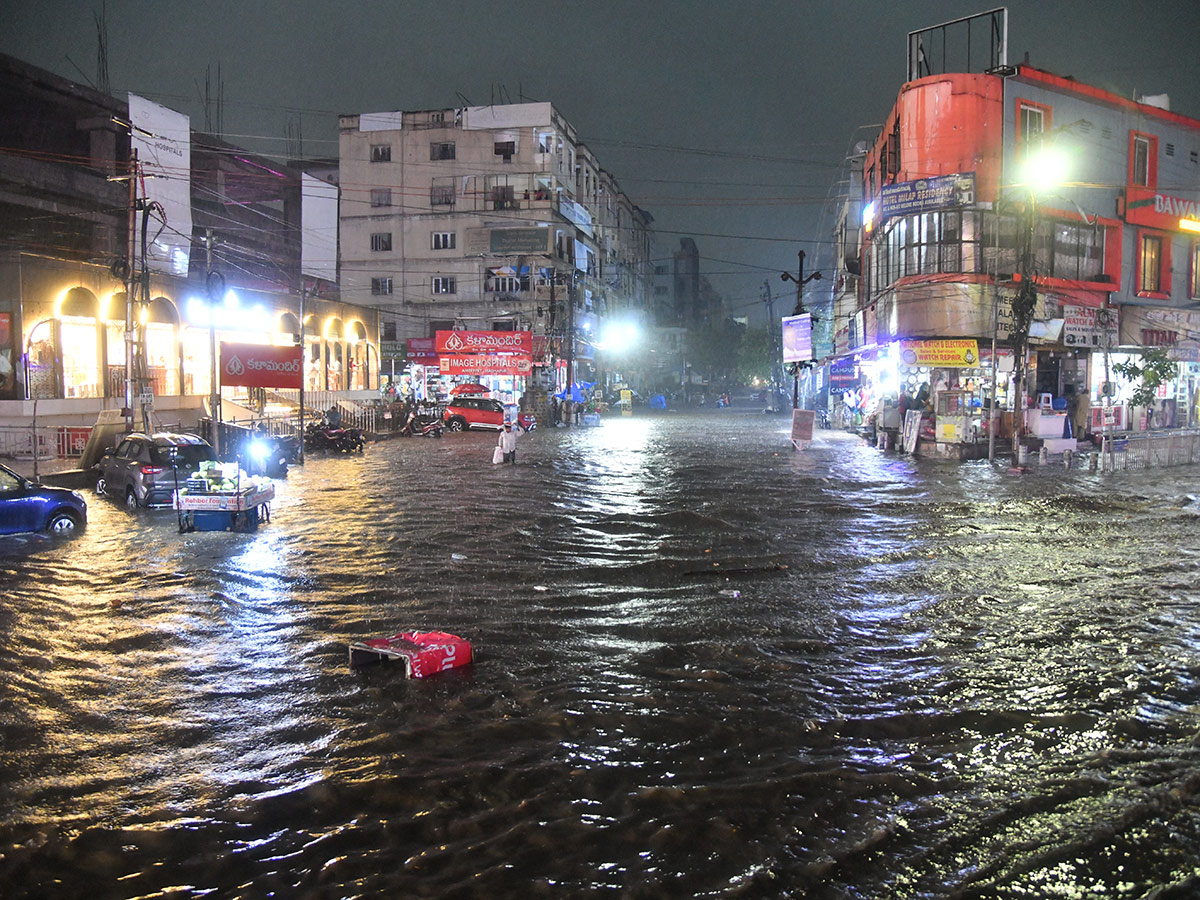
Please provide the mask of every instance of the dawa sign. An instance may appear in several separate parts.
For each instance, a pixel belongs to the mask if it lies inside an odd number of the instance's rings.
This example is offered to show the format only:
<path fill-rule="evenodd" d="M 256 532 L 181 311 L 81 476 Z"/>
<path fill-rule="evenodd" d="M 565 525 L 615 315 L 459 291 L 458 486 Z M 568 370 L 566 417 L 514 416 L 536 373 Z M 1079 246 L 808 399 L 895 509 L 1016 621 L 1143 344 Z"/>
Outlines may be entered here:
<path fill-rule="evenodd" d="M 1137 187 L 1129 187 L 1127 193 L 1124 216 L 1126 221 L 1133 224 L 1173 231 L 1181 230 L 1180 219 L 1200 219 L 1200 201 L 1194 198 L 1181 197 L 1150 189 Z"/>
<path fill-rule="evenodd" d="M 219 381 L 222 386 L 237 386 L 265 388 L 299 389 L 302 385 L 302 348 L 298 346 L 276 346 L 220 342 Z"/>
<path fill-rule="evenodd" d="M 435 339 L 435 348 L 437 355 L 488 354 L 505 353 L 521 354 L 527 357 L 532 355 L 532 334 L 528 331 L 444 331 L 438 330 Z"/>

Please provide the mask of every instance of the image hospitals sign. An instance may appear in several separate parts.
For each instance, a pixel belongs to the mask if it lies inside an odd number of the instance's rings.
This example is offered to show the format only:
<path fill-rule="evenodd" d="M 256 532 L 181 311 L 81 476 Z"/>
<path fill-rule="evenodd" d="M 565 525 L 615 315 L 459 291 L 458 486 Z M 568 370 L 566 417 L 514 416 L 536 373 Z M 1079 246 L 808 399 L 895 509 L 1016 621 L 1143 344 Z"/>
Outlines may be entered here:
<path fill-rule="evenodd" d="M 221 342 L 219 358 L 219 381 L 222 386 L 239 386 L 265 388 L 299 389 L 302 385 L 302 351 L 300 346 L 277 346 Z"/>

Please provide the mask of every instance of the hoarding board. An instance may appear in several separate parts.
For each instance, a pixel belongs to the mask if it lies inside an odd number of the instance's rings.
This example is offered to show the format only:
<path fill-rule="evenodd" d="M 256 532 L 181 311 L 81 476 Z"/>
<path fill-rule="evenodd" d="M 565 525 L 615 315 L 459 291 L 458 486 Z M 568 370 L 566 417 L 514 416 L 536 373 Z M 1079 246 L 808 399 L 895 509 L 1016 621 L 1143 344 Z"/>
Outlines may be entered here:
<path fill-rule="evenodd" d="M 783 351 L 783 363 L 809 361 L 813 360 L 812 345 L 812 333 L 811 314 L 806 313 L 799 316 L 784 317 L 782 321 Z"/>
<path fill-rule="evenodd" d="M 222 386 L 238 386 L 268 388 L 299 389 L 302 385 L 301 367 L 302 351 L 301 346 L 281 346 L 245 344 L 221 342 L 219 357 L 219 381 Z"/>
<path fill-rule="evenodd" d="M 525 356 L 501 356 L 481 354 L 467 354 L 465 355 L 443 355 L 439 357 L 440 372 L 444 375 L 460 375 L 483 376 L 487 375 L 508 376 L 529 376 L 532 371 L 532 360 Z"/>
<path fill-rule="evenodd" d="M 532 333 L 528 331 L 446 331 L 438 330 L 435 337 L 435 349 L 437 354 L 506 353 L 516 353 L 529 357 L 532 353 Z"/>
<path fill-rule="evenodd" d="M 904 340 L 900 342 L 900 358 L 905 365 L 912 366 L 963 368 L 973 368 L 978 366 L 980 358 L 977 339 L 945 339 L 943 340 Z"/>
<path fill-rule="evenodd" d="M 882 186 L 880 193 L 880 219 L 885 220 L 892 217 L 910 215 L 929 211 L 973 205 L 975 201 L 975 173 L 959 173 Z"/>

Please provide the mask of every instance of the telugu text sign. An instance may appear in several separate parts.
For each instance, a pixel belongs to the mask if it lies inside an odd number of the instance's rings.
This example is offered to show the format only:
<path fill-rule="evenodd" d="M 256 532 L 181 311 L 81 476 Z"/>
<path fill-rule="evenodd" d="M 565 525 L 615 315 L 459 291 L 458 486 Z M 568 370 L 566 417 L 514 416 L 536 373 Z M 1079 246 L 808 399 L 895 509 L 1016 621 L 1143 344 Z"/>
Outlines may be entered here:
<path fill-rule="evenodd" d="M 238 386 L 268 388 L 298 389 L 302 387 L 302 348 L 298 346 L 279 346 L 244 344 L 221 342 L 220 347 L 219 381 L 222 386 Z"/>
<path fill-rule="evenodd" d="M 528 331 L 446 331 L 438 330 L 435 339 L 435 352 L 439 355 L 447 354 L 456 355 L 476 353 L 484 354 L 511 353 L 521 354 L 527 357 L 532 354 L 532 333 Z"/>

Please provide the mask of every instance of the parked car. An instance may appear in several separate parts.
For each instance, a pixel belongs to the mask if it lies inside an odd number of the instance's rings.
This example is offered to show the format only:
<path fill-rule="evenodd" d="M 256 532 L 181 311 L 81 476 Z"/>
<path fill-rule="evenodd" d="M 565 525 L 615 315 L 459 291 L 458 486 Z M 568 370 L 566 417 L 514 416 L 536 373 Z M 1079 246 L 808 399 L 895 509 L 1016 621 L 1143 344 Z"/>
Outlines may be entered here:
<path fill-rule="evenodd" d="M 169 506 L 177 484 L 182 487 L 189 476 L 197 473 L 202 461 L 217 461 L 217 456 L 208 442 L 194 435 L 169 433 L 131 433 L 122 437 L 115 449 L 106 450 L 96 467 L 99 472 L 96 490 L 99 495 L 122 498 L 128 507 L 149 506 Z"/>
<path fill-rule="evenodd" d="M 505 420 L 504 407 L 498 401 L 484 397 L 460 396 L 451 399 L 443 412 L 443 420 L 450 431 L 464 431 L 470 428 L 501 430 Z"/>
<path fill-rule="evenodd" d="M 43 532 L 65 536 L 75 533 L 87 524 L 86 503 L 79 493 L 68 489 L 43 485 L 22 476 L 0 464 L 0 534 L 10 534 L 22 532 Z"/>

